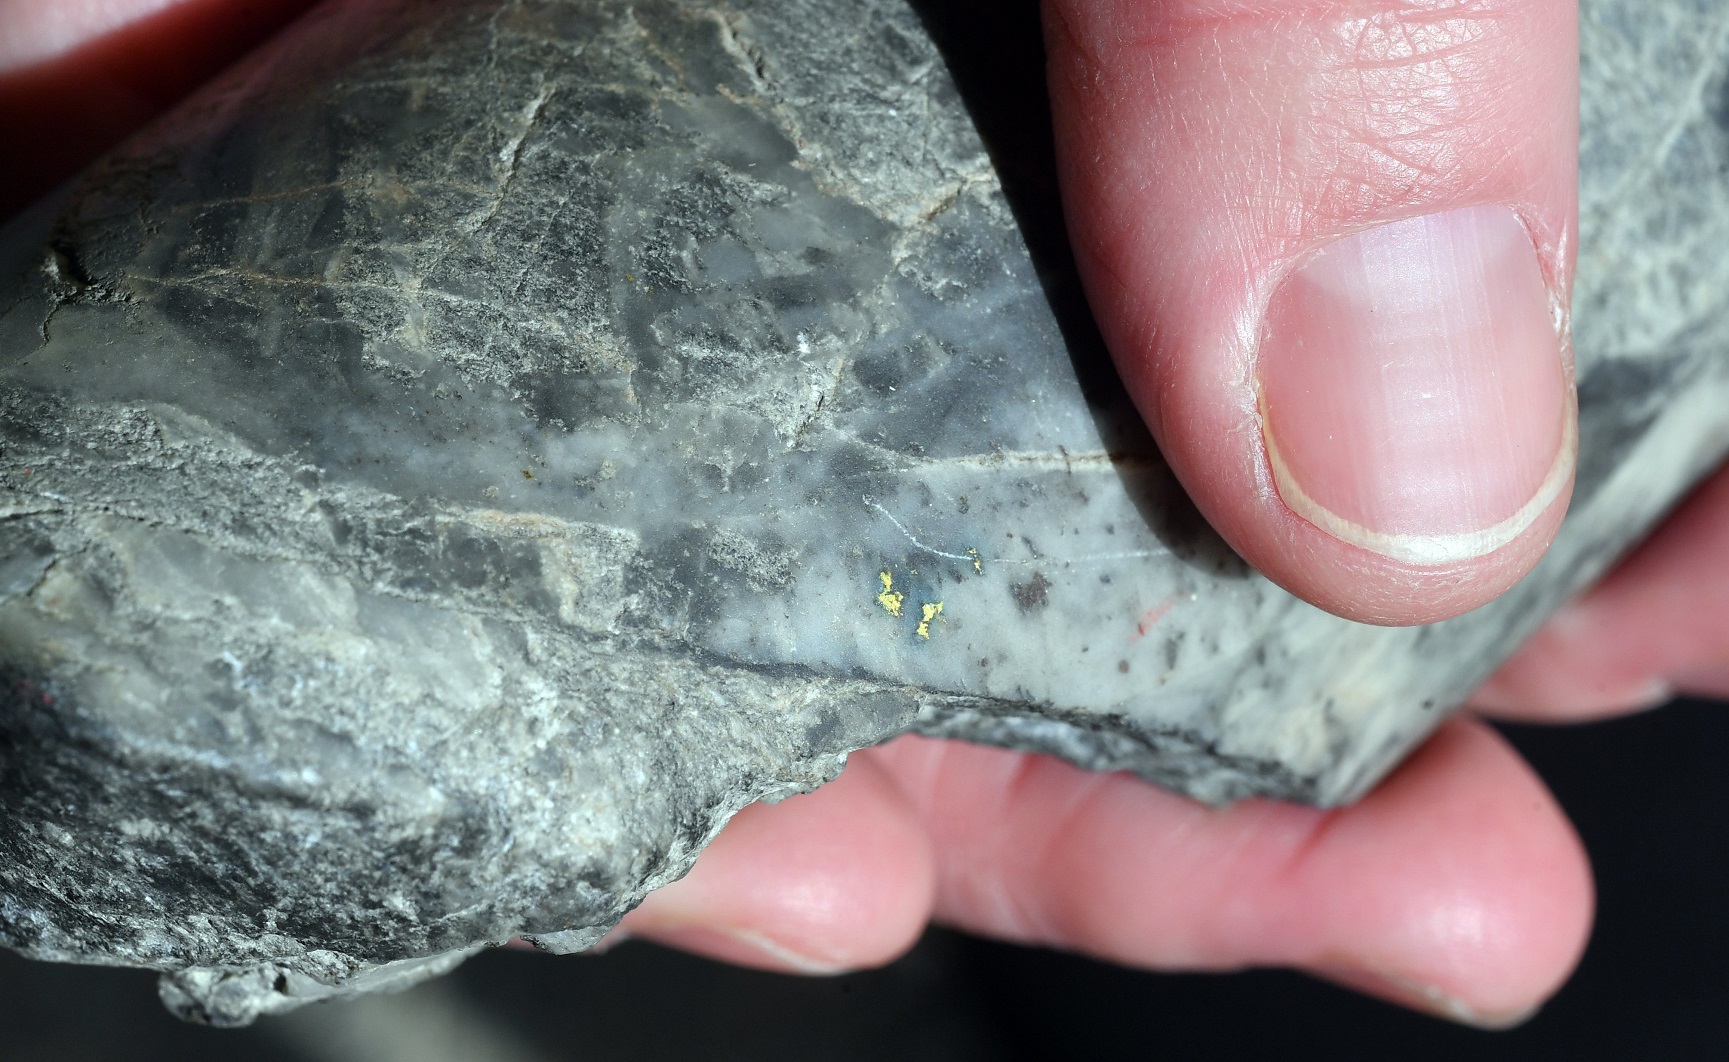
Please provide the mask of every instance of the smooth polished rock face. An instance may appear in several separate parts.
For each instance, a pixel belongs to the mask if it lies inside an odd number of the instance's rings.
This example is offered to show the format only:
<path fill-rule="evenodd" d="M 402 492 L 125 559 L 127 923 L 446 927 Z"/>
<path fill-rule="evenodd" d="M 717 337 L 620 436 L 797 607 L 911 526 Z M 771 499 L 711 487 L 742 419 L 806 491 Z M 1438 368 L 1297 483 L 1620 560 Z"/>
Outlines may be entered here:
<path fill-rule="evenodd" d="M 1038 180 L 1006 197 L 973 122 L 1027 125 L 975 78 L 964 101 L 930 35 L 977 13 L 901 0 L 455 0 L 329 4 L 0 237 L 0 942 L 39 958 L 152 966 L 180 1014 L 225 1025 L 332 994 L 408 983 L 520 932 L 553 952 L 585 948 L 649 890 L 676 877 L 737 808 L 827 780 L 851 750 L 912 730 L 1052 752 L 1092 768 L 1127 769 L 1210 802 L 1261 794 L 1332 804 L 1357 797 L 1431 729 L 1551 607 L 1594 577 L 1729 446 L 1729 205 L 1725 14 L 1717 0 L 1587 0 L 1578 344 L 1583 454 L 1572 517 L 1542 568 L 1502 601 L 1459 620 L 1409 631 L 1356 626 L 1300 603 L 1249 570 L 1196 517 L 1125 401 L 1076 301 Z M 1026 162 L 1024 145 L 998 143 L 1005 174 Z M 955 33 L 954 69 L 986 69 Z"/>

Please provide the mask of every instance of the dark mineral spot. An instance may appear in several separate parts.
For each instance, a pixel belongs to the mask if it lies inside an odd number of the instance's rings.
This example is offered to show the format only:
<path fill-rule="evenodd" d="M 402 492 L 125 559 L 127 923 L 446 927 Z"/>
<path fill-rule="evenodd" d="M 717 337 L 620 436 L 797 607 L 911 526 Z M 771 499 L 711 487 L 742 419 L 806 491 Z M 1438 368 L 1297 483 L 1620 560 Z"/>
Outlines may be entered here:
<path fill-rule="evenodd" d="M 1042 573 L 1036 572 L 1028 582 L 1011 585 L 1011 591 L 1018 607 L 1024 614 L 1044 608 L 1047 604 L 1049 584 Z"/>

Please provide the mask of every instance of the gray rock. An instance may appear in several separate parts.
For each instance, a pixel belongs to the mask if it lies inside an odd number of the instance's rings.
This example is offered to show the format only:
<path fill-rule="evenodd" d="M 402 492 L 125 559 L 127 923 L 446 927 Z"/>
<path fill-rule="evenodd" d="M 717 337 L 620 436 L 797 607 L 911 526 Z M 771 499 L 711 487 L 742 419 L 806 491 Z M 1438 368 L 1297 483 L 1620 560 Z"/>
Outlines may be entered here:
<path fill-rule="evenodd" d="M 1572 517 L 1542 568 L 1501 602 L 1450 623 L 1401 631 L 1352 625 L 1296 601 L 1246 568 L 1195 516 L 1123 398 L 1078 302 L 1026 114 L 1003 109 L 1033 70 L 994 71 L 958 34 L 950 52 L 1011 179 L 1005 192 L 925 23 L 900 0 L 455 0 L 329 4 L 0 236 L 0 942 L 36 958 L 155 967 L 176 1012 L 217 1025 L 430 975 L 517 933 L 559 953 L 587 947 L 648 891 L 677 877 L 736 809 L 820 785 L 855 749 L 910 730 L 1052 752 L 1089 767 L 1131 770 L 1210 802 L 1261 794 L 1332 804 L 1357 797 L 1430 730 L 1548 610 L 1596 575 L 1729 446 L 1729 257 L 1726 10 L 1715 0 L 1587 2 L 1583 237 L 1576 320 L 1584 455 Z M 929 1 L 920 10 L 940 35 L 957 10 Z M 966 13 L 975 30 L 1025 7 Z"/>

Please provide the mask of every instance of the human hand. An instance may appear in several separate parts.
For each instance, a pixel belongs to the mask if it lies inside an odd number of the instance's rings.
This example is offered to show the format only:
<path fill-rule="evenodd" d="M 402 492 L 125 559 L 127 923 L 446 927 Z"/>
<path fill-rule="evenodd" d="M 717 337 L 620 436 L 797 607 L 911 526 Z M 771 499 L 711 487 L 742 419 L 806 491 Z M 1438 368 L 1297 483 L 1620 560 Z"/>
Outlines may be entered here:
<path fill-rule="evenodd" d="M 1128 383 L 1191 495 L 1238 550 L 1287 587 L 1343 614 L 1388 623 L 1442 618 L 1484 602 L 1522 575 L 1546 548 L 1571 486 L 1573 401 L 1563 323 L 1575 232 L 1576 45 L 1570 4 L 1469 5 L 1222 3 L 1057 0 L 1045 6 L 1054 108 L 1071 232 L 1096 314 Z M 627 922 L 630 929 L 741 961 L 823 967 L 876 958 L 917 930 L 927 913 L 972 930 L 1168 969 L 1291 964 L 1466 1021 L 1507 1023 L 1540 1001 L 1569 970 L 1589 921 L 1590 882 L 1575 840 L 1540 786 L 1481 724 L 1457 722 L 1362 806 L 1332 815 L 1260 803 L 1208 812 L 1124 778 L 1103 779 L 1034 758 L 910 740 L 861 755 L 840 785 L 784 807 L 749 811 L 683 882 L 655 897 Z M 937 882 L 929 902 L 916 889 L 928 872 Z M 1285 468 L 1268 467 L 1282 435 Z"/>
<path fill-rule="evenodd" d="M 1539 557 L 1564 507 L 1571 402 L 1560 344 L 1544 313 L 1563 302 L 1571 267 L 1574 61 L 1571 6 L 1554 0 L 1461 4 L 1062 0 L 1051 8 L 1054 96 L 1077 249 L 1101 324 L 1174 466 L 1214 525 L 1272 577 L 1326 607 L 1363 618 L 1406 623 L 1464 610 L 1498 593 Z M 1194 969 L 1289 964 L 1470 1021 L 1511 1021 L 1552 991 L 1577 957 L 1589 919 L 1590 881 L 1576 839 L 1531 772 L 1481 723 L 1454 722 L 1366 802 L 1331 814 L 1261 801 L 1210 811 L 1125 777 L 1092 775 L 1041 758 L 911 739 L 858 755 L 843 779 L 815 794 L 742 813 L 687 879 L 655 895 L 627 920 L 627 931 L 741 962 L 812 971 L 890 959 L 933 916 L 983 933 L 1068 947 L 1138 965 Z M 1508 203 L 1534 236 L 1520 246 L 1505 221 L 1480 211 L 1434 223 L 1424 267 L 1463 290 L 1474 268 L 1456 247 L 1497 248 L 1482 299 L 1525 302 L 1486 315 L 1478 343 L 1418 329 L 1415 347 L 1459 371 L 1411 378 L 1385 393 L 1419 400 L 1437 386 L 1458 386 L 1438 434 L 1401 436 L 1423 406 L 1381 402 L 1379 423 L 1350 421 L 1376 398 L 1328 403 L 1361 382 L 1347 372 L 1316 394 L 1280 404 L 1313 368 L 1264 382 L 1267 421 L 1290 433 L 1283 481 L 1266 466 L 1248 342 L 1240 333 L 1275 279 L 1318 246 L 1344 236 L 1359 265 L 1398 246 L 1348 235 L 1368 224 Z M 37 188 L 195 79 L 300 0 L 248 6 L 217 0 L 0 0 L 0 122 L 71 135 L 38 156 Z M 1488 694 L 1498 706 L 1564 715 L 1582 703 L 1555 675 L 1603 626 L 1570 640 L 1549 635 Z M 1451 494 L 1411 491 L 1409 447 L 1378 454 L 1331 444 L 1357 430 L 1440 449 Z M 1405 286 L 1381 284 L 1376 309 L 1417 325 L 1436 308 L 1402 302 Z M 1296 337 L 1319 296 L 1275 310 Z M 1373 366 L 1384 352 L 1365 340 L 1342 366 Z M 1385 279 L 1345 264 L 1329 275 L 1359 285 Z M 1636 659 L 1615 680 L 1643 691 Z M 1494 447 L 1445 446 L 1482 434 L 1502 440 Z M 1347 517 L 1330 535 L 1316 505 Z"/>

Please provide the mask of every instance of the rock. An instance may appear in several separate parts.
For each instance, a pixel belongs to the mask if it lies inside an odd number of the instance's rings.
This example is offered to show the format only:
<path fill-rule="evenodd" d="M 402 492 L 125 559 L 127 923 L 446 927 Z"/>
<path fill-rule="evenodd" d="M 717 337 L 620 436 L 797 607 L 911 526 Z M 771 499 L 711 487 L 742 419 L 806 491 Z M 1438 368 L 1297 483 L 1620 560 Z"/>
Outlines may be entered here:
<path fill-rule="evenodd" d="M 1044 158 L 1012 103 L 1033 75 L 968 55 L 982 20 L 1027 49 L 1027 5 L 967 13 L 949 51 L 984 128 L 998 130 L 1009 199 L 934 42 L 961 9 L 893 0 L 461 0 L 404 2 L 329 3 L 0 236 L 0 859 L 0 942 L 36 958 L 155 967 L 181 1016 L 233 1025 L 316 998 L 408 983 L 519 933 L 558 953 L 588 947 L 648 891 L 677 877 L 736 809 L 820 785 L 856 749 L 911 730 L 1051 752 L 1096 769 L 1127 769 L 1210 802 L 1261 794 L 1335 805 L 1366 790 L 1558 602 L 1593 578 L 1729 446 L 1729 285 L 1725 19 L 1716 0 L 1596 0 L 1586 5 L 1584 228 L 1577 305 L 1583 456 L 1573 515 L 1542 568 L 1502 601 L 1453 622 L 1402 631 L 1352 625 L 1296 601 L 1246 568 L 1189 507 L 1113 379 L 1064 261 Z"/>

